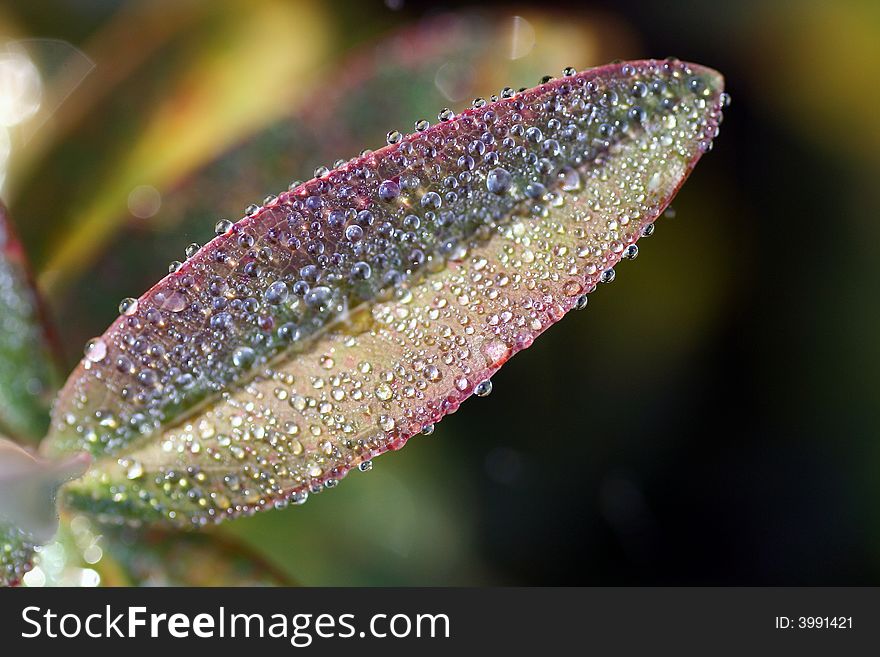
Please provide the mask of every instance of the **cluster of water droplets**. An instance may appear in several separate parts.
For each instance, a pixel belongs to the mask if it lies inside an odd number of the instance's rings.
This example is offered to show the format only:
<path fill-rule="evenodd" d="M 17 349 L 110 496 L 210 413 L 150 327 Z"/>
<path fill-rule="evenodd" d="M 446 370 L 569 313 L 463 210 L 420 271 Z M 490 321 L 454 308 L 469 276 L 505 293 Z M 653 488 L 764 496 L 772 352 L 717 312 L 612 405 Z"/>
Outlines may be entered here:
<path fill-rule="evenodd" d="M 35 545 L 26 533 L 8 524 L 0 522 L 0 585 L 10 586 L 19 583 L 30 568 Z"/>
<path fill-rule="evenodd" d="M 502 91 L 499 99 L 477 99 L 461 116 L 444 109 L 433 129 L 421 121 L 409 137 L 390 131 L 387 148 L 315 173 L 317 177 L 247 209 L 244 220 L 217 222 L 218 239 L 198 251 L 141 299 L 124 299 L 120 318 L 106 335 L 87 344 L 81 376 L 69 385 L 55 419 L 56 441 L 84 445 L 97 453 L 118 454 L 125 481 L 110 481 L 94 503 L 112 515 L 122 506 L 174 518 L 182 511 L 194 523 L 305 499 L 308 494 L 332 486 L 353 466 L 366 471 L 377 453 L 399 447 L 414 433 L 431 433 L 433 424 L 471 394 L 484 396 L 492 392 L 488 376 L 568 310 L 586 307 L 586 293 L 614 277 L 613 263 L 638 255 L 636 244 L 700 152 L 708 150 L 720 120 L 721 99 L 714 75 L 673 60 L 616 65 L 597 74 L 566 70 L 562 78 L 527 92 Z M 158 444 L 129 452 L 126 448 L 208 397 L 215 400 L 191 421 L 164 431 Z"/>

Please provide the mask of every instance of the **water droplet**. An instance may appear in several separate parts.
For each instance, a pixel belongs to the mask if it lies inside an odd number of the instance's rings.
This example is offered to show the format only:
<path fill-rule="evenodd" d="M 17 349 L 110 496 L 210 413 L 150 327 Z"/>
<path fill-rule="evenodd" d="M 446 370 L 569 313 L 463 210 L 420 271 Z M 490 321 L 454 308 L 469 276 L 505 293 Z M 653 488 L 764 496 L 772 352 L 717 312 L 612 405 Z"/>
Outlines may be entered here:
<path fill-rule="evenodd" d="M 500 340 L 490 340 L 483 347 L 483 352 L 486 358 L 487 366 L 493 368 L 499 367 L 509 358 L 511 350 L 509 346 L 504 342 Z"/>
<path fill-rule="evenodd" d="M 558 177 L 560 184 L 560 188 L 564 191 L 573 191 L 578 190 L 581 186 L 581 177 L 579 172 L 573 167 L 565 167 L 559 171 Z"/>
<path fill-rule="evenodd" d="M 525 136 L 528 141 L 534 143 L 540 143 L 543 139 L 543 135 L 542 131 L 538 128 L 533 126 L 529 128 L 525 131 Z"/>
<path fill-rule="evenodd" d="M 278 305 L 286 301 L 289 296 L 289 291 L 288 287 L 284 281 L 274 281 L 266 290 L 264 294 L 264 298 L 266 302 L 272 305 Z"/>
<path fill-rule="evenodd" d="M 289 342 L 294 342 L 300 339 L 301 335 L 301 331 L 293 322 L 288 322 L 283 324 L 278 328 L 277 333 L 279 339 Z"/>
<path fill-rule="evenodd" d="M 392 391 L 390 387 L 387 383 L 381 383 L 376 389 L 376 397 L 384 401 L 391 399 L 392 395 Z"/>
<path fill-rule="evenodd" d="M 350 271 L 350 275 L 353 280 L 365 280 L 369 279 L 372 273 L 372 269 L 368 263 L 363 261 L 359 261 L 352 266 Z"/>
<path fill-rule="evenodd" d="M 250 367 L 256 361 L 256 354 L 252 348 L 244 346 L 240 347 L 237 347 L 233 353 L 232 361 L 235 366 L 242 369 Z"/>
<path fill-rule="evenodd" d="M 637 258 L 639 251 L 637 244 L 629 244 L 624 250 L 622 254 L 622 258 L 629 259 L 631 260 Z"/>
<path fill-rule="evenodd" d="M 197 253 L 201 246 L 197 243 L 192 243 L 186 247 L 185 254 L 187 258 L 191 258 Z"/>
<path fill-rule="evenodd" d="M 574 308 L 577 310 L 584 310 L 588 305 L 588 295 L 585 294 L 578 297 L 575 303 Z"/>
<path fill-rule="evenodd" d="M 430 209 L 437 209 L 441 207 L 442 203 L 442 199 L 438 193 L 431 191 L 423 195 L 421 199 L 421 204 L 423 208 Z"/>
<path fill-rule="evenodd" d="M 171 291 L 162 291 L 158 292 L 154 295 L 153 300 L 157 307 L 173 313 L 178 313 L 182 311 L 186 308 L 187 303 L 185 295 L 178 291 L 173 290 Z"/>
<path fill-rule="evenodd" d="M 493 385 L 491 380 L 487 380 L 480 382 L 474 389 L 474 394 L 479 397 L 486 397 L 490 395 L 493 389 Z"/>
<path fill-rule="evenodd" d="M 219 236 L 223 235 L 227 233 L 233 228 L 234 224 L 230 221 L 225 219 L 220 219 L 215 225 L 215 234 Z"/>
<path fill-rule="evenodd" d="M 106 357 L 107 351 L 107 346 L 105 342 L 98 337 L 87 342 L 84 351 L 85 357 L 90 361 L 96 363 L 101 361 Z"/>
<path fill-rule="evenodd" d="M 540 199 L 544 197 L 547 192 L 546 187 L 542 183 L 536 182 L 529 182 L 525 189 L 525 193 L 527 197 L 534 199 Z"/>
<path fill-rule="evenodd" d="M 378 192 L 380 198 L 384 201 L 390 201 L 396 198 L 400 195 L 400 188 L 397 183 L 392 180 L 385 180 L 380 184 Z"/>
<path fill-rule="evenodd" d="M 320 312 L 326 310 L 332 298 L 332 292 L 329 287 L 322 286 L 311 289 L 305 296 L 305 301 L 307 305 L 316 309 Z"/>
<path fill-rule="evenodd" d="M 489 191 L 496 194 L 503 194 L 510 188 L 512 180 L 512 176 L 506 169 L 498 167 L 490 171 L 486 179 L 486 186 Z"/>
<path fill-rule="evenodd" d="M 644 122 L 646 118 L 646 114 L 644 110 L 637 106 L 633 106 L 629 111 L 627 115 L 630 120 L 640 123 Z"/>
<path fill-rule="evenodd" d="M 345 230 L 345 236 L 349 241 L 354 242 L 359 242 L 362 240 L 364 233 L 363 229 L 357 224 L 352 224 L 347 226 Z"/>
<path fill-rule="evenodd" d="M 137 312 L 138 306 L 138 300 L 134 298 L 128 298 L 124 299 L 120 302 L 118 310 L 121 315 L 129 316 L 133 315 Z"/>
<path fill-rule="evenodd" d="M 361 472 L 367 472 L 373 470 L 373 463 L 370 459 L 362 462 L 358 466 L 358 470 Z"/>
<path fill-rule="evenodd" d="M 387 144 L 392 145 L 396 144 L 400 142 L 403 136 L 398 130 L 393 130 L 388 132 L 386 136 L 386 140 Z"/>
<path fill-rule="evenodd" d="M 141 478 L 144 474 L 144 469 L 141 463 L 135 461 L 128 465 L 126 471 L 126 475 L 127 479 L 131 480 L 135 480 Z"/>

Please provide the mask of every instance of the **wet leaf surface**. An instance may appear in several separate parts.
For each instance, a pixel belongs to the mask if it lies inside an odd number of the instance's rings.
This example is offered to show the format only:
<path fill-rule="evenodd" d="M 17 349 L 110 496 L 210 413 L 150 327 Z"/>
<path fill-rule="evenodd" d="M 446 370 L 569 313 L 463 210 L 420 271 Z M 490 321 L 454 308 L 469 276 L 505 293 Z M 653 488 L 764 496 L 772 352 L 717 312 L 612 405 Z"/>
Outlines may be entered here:
<path fill-rule="evenodd" d="M 86 477 L 67 488 L 70 503 L 107 519 L 162 520 L 198 525 L 295 501 L 334 485 L 352 469 L 370 470 L 373 458 L 423 432 L 473 394 L 488 395 L 492 373 L 570 310 L 581 307 L 597 283 L 613 281 L 613 265 L 637 254 L 636 240 L 648 231 L 716 135 L 724 99 L 721 76 L 709 69 L 672 60 L 628 62 L 566 75 L 520 94 L 506 89 L 500 100 L 482 101 L 459 116 L 444 110 L 435 126 L 409 136 L 389 132 L 388 144 L 250 209 L 242 221 L 217 223 L 218 237 L 141 297 L 124 302 L 121 316 L 103 336 L 87 344 L 84 359 L 66 385 L 55 412 L 47 449 L 52 452 L 86 449 L 101 459 Z M 565 459 L 565 444 L 549 446 Z"/>

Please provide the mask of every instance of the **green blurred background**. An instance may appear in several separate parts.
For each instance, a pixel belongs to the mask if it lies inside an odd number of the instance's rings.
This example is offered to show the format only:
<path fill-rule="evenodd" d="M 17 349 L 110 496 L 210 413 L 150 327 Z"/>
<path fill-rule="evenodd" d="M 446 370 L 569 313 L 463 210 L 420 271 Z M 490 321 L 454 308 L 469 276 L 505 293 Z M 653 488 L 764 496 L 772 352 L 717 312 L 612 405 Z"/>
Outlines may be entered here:
<path fill-rule="evenodd" d="M 679 56 L 723 71 L 733 100 L 713 152 L 704 159 L 634 263 L 620 266 L 616 282 L 592 295 L 588 311 L 572 314 L 499 372 L 491 398 L 469 402 L 428 436 L 378 460 L 374 470 L 298 507 L 230 522 L 211 531 L 281 574 L 308 585 L 585 584 L 880 584 L 880 453 L 878 208 L 880 204 L 880 85 L 880 4 L 874 1 L 609 2 L 529 3 L 267 1 L 233 2 L 73 0 L 7 1 L 0 5 L 0 45 L 26 54 L 40 72 L 39 109 L 0 136 L 2 194 L 27 246 L 72 367 L 87 339 L 104 331 L 123 296 L 136 296 L 162 275 L 190 241 L 206 242 L 218 217 L 237 218 L 245 206 L 336 160 L 384 143 L 385 134 L 502 88 L 534 85 L 541 76 L 626 58 Z M 109 584 L 114 551 L 109 536 L 94 565 Z M 221 569 L 200 583 L 225 583 Z M 559 463 L 560 443 L 570 457 Z"/>

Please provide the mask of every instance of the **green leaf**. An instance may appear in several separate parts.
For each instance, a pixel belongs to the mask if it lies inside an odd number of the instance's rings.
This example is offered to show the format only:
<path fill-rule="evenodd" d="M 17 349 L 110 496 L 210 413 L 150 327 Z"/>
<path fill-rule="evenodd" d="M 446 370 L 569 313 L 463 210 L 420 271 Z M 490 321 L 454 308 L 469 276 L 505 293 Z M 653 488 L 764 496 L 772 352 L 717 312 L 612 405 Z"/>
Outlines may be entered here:
<path fill-rule="evenodd" d="M 166 531 L 158 529 L 137 529 L 126 527 L 102 527 L 100 542 L 105 552 L 104 558 L 94 566 L 100 575 L 102 586 L 290 586 L 296 583 L 237 540 L 219 534 L 187 531 Z"/>
<path fill-rule="evenodd" d="M 37 295 L 32 286 L 24 252 L 14 233 L 5 208 L 0 203 L 0 430 L 22 439 L 36 440 L 44 436 L 48 426 L 49 402 L 59 382 L 52 348 L 48 339 L 43 316 Z"/>
<path fill-rule="evenodd" d="M 281 572 L 246 544 L 233 537 L 211 532 L 200 532 L 98 525 L 82 514 L 64 516 L 54 541 L 37 548 L 33 560 L 33 569 L 39 571 L 21 581 L 24 585 L 34 587 L 81 586 L 257 586 L 293 586 L 297 582 Z"/>
<path fill-rule="evenodd" d="M 50 541 L 59 526 L 55 500 L 57 488 L 63 483 L 83 473 L 90 459 L 87 455 L 81 454 L 56 462 L 38 459 L 16 444 L 0 436 L 0 585 L 15 585 L 30 567 L 35 546 Z"/>
<path fill-rule="evenodd" d="M 637 253 L 634 244 L 664 209 L 716 135 L 724 101 L 721 76 L 710 69 L 673 60 L 619 63 L 563 77 L 473 108 L 456 117 L 444 111 L 437 126 L 405 138 L 390 133 L 388 147 L 365 155 L 252 209 L 239 223 L 219 222 L 218 237 L 133 303 L 102 337 L 93 341 L 60 396 L 46 448 L 54 453 L 87 448 L 99 459 L 87 477 L 66 487 L 70 504 L 111 520 L 167 520 L 184 525 L 199 525 L 296 501 L 334 485 L 353 468 L 370 469 L 373 458 L 404 443 L 459 407 L 471 394 L 488 394 L 490 375 L 571 309 L 581 307 L 598 282 L 612 280 L 614 264 Z"/>

